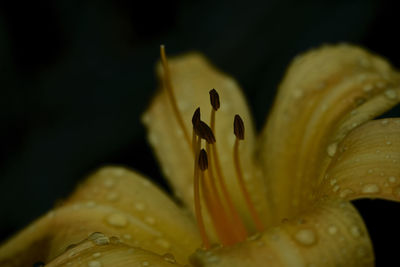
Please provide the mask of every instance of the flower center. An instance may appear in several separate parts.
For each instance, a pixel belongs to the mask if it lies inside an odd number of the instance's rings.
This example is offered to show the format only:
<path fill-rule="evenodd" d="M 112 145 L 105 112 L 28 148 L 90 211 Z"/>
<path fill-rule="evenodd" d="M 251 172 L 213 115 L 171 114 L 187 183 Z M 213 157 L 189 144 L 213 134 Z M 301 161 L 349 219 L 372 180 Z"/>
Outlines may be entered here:
<path fill-rule="evenodd" d="M 172 84 L 164 46 L 160 47 L 162 65 L 164 70 L 163 81 L 165 89 L 172 106 L 173 112 L 184 134 L 185 139 L 191 148 L 193 153 L 194 163 L 194 200 L 195 212 L 197 223 L 202 240 L 204 248 L 208 249 L 211 247 L 210 238 L 204 223 L 204 212 L 207 210 L 213 226 L 219 241 L 222 245 L 227 246 L 243 241 L 248 237 L 248 232 L 242 219 L 229 194 L 219 158 L 216 139 L 214 134 L 215 130 L 216 113 L 220 106 L 220 100 L 218 92 L 214 89 L 209 92 L 210 96 L 211 110 L 210 126 L 201 119 L 200 107 L 196 109 L 192 118 L 192 138 L 190 139 L 188 131 L 185 126 L 180 112 L 177 106 Z M 233 131 L 236 138 L 233 150 L 233 159 L 236 176 L 240 189 L 257 230 L 262 231 L 264 227 L 258 214 L 252 202 L 244 181 L 240 160 L 239 146 L 240 142 L 245 136 L 245 130 L 243 121 L 239 115 L 235 115 L 233 122 Z M 205 204 L 205 210 L 202 204 Z"/>

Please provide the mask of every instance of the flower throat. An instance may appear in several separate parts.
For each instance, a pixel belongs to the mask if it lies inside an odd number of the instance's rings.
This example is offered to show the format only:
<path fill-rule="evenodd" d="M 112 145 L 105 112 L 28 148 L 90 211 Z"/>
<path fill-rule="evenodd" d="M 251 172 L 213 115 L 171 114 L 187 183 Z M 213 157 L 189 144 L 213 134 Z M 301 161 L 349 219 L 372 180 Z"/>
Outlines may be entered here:
<path fill-rule="evenodd" d="M 195 109 L 192 119 L 192 135 L 191 139 L 188 130 L 185 126 L 182 116 L 178 108 L 172 84 L 170 72 L 165 52 L 165 48 L 162 44 L 160 47 L 161 61 L 164 72 L 163 79 L 163 83 L 174 114 L 188 144 L 192 151 L 194 162 L 194 205 L 197 224 L 202 240 L 204 249 L 209 249 L 212 245 L 204 223 L 204 210 L 202 204 L 204 203 L 219 241 L 224 246 L 228 246 L 245 240 L 248 236 L 248 232 L 243 221 L 238 212 L 227 189 L 218 154 L 216 139 L 214 134 L 215 130 L 216 113 L 220 107 L 220 101 L 218 92 L 214 89 L 210 90 L 211 116 L 209 125 L 201 120 L 200 108 Z M 239 186 L 254 224 L 258 231 L 262 231 L 264 228 L 260 218 L 252 202 L 244 181 L 243 175 L 240 163 L 239 142 L 245 138 L 245 130 L 243 121 L 239 115 L 235 115 L 233 122 L 233 132 L 236 137 L 233 149 L 233 159 L 235 171 Z"/>

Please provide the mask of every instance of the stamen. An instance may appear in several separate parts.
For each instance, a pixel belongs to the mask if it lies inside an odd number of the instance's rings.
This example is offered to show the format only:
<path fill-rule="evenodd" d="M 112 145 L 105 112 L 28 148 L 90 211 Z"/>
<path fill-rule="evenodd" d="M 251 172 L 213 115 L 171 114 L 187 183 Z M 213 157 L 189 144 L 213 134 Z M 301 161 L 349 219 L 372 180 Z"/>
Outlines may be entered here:
<path fill-rule="evenodd" d="M 201 139 L 197 137 L 198 141 L 194 143 L 196 143 L 195 156 L 194 177 L 194 199 L 195 211 L 197 223 L 197 225 L 199 229 L 200 235 L 202 239 L 203 245 L 205 249 L 209 249 L 210 247 L 210 242 L 205 229 L 204 220 L 202 214 L 200 196 L 199 170 L 199 168 L 200 154 L 204 154 L 202 152 L 198 152 L 200 145 Z M 202 159 L 202 168 L 204 168 L 204 159 Z M 204 155 L 201 156 L 204 157 Z"/>
<path fill-rule="evenodd" d="M 242 170 L 240 165 L 239 152 L 239 140 L 244 140 L 244 134 L 245 130 L 243 121 L 239 115 L 235 115 L 234 122 L 234 133 L 236 137 L 234 148 L 234 163 L 238 180 L 242 193 L 244 196 L 245 200 L 255 224 L 258 231 L 262 231 L 264 228 L 260 218 L 252 202 L 244 181 Z"/>
<path fill-rule="evenodd" d="M 203 139 L 204 139 L 208 142 L 206 143 L 215 143 L 216 140 L 214 135 L 210 127 L 204 122 L 200 120 L 195 126 L 194 124 L 194 129 L 197 135 Z"/>
<path fill-rule="evenodd" d="M 244 135 L 245 131 L 243 120 L 241 118 L 237 113 L 234 118 L 234 133 L 236 137 L 240 140 L 242 140 L 244 139 Z"/>
<path fill-rule="evenodd" d="M 234 230 L 237 234 L 239 240 L 237 241 L 241 241 L 245 240 L 248 234 L 244 224 L 237 210 L 234 205 L 231 197 L 227 189 L 227 186 L 225 182 L 225 178 L 221 170 L 217 149 L 216 145 L 211 145 L 211 149 L 213 157 L 212 158 L 215 162 L 215 167 L 217 174 L 217 178 L 224 198 L 228 207 L 229 213 L 232 220 L 235 224 L 236 225 L 233 225 Z"/>
<path fill-rule="evenodd" d="M 219 212 L 219 214 L 225 226 L 222 226 L 229 238 L 229 242 L 227 245 L 236 243 L 245 240 L 247 236 L 247 233 L 241 220 L 238 214 L 236 218 L 234 213 L 232 215 L 232 209 L 233 205 L 229 196 L 223 182 L 221 184 L 221 177 L 217 176 L 218 182 L 221 188 L 221 190 L 226 201 L 229 209 L 225 209 L 224 205 L 215 181 L 214 169 L 213 168 L 214 157 L 212 153 L 209 153 L 209 173 L 211 180 L 211 188 L 216 201 L 215 206 Z M 215 144 L 206 144 L 207 151 L 211 152 Z"/>
<path fill-rule="evenodd" d="M 227 219 L 223 208 L 220 201 L 218 191 L 217 191 L 214 179 L 210 171 L 211 169 L 210 162 L 208 159 L 207 152 L 203 149 L 201 149 L 199 157 L 199 167 L 201 171 L 201 181 L 203 196 L 206 203 L 213 224 L 219 239 L 222 244 L 226 246 L 236 243 L 235 239 L 229 231 L 227 224 Z"/>
<path fill-rule="evenodd" d="M 170 72 L 169 67 L 166 56 L 165 50 L 165 46 L 161 44 L 160 48 L 161 60 L 164 71 L 163 79 L 164 83 L 172 108 L 175 115 L 187 142 L 190 147 L 191 142 L 190 139 L 189 134 L 185 126 L 180 112 L 178 108 L 176 100 L 173 89 Z"/>
<path fill-rule="evenodd" d="M 201 149 L 199 156 L 198 163 L 199 161 L 199 167 L 201 171 L 204 171 L 208 169 L 208 159 L 206 151 L 203 149 Z"/>
<path fill-rule="evenodd" d="M 198 107 L 195 111 L 192 117 L 192 126 L 193 124 L 192 133 L 192 149 L 195 159 L 195 161 L 197 161 L 196 156 L 197 150 L 201 148 L 199 147 L 196 151 L 195 147 L 196 143 L 196 137 L 195 126 L 200 120 L 200 107 Z"/>
<path fill-rule="evenodd" d="M 209 91 L 210 97 L 210 101 L 213 108 L 213 109 L 217 111 L 220 107 L 220 101 L 218 92 L 213 88 L 213 89 Z"/>
<path fill-rule="evenodd" d="M 200 107 L 198 107 L 195 111 L 192 117 L 192 124 L 194 128 L 196 124 L 199 123 L 201 114 L 200 113 Z"/>
<path fill-rule="evenodd" d="M 236 224 L 231 224 L 234 232 L 235 232 L 238 241 L 243 241 L 247 236 L 247 231 L 240 217 L 239 213 L 236 209 L 230 196 L 228 192 L 223 173 L 221 167 L 217 150 L 217 144 L 209 146 L 208 150 L 210 154 L 210 158 L 215 162 L 214 167 L 215 165 L 216 174 L 221 190 L 229 211 L 230 219 Z M 218 92 L 214 88 L 209 91 L 210 97 L 210 102 L 212 107 L 210 123 L 212 132 L 215 133 L 215 122 L 216 112 L 220 107 L 220 100 Z"/>

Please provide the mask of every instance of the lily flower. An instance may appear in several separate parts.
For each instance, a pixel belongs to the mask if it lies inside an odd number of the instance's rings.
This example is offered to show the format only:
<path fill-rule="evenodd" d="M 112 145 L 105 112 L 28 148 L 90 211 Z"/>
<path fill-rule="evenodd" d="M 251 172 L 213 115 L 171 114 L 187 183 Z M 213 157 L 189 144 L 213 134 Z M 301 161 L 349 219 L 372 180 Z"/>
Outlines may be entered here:
<path fill-rule="evenodd" d="M 148 138 L 165 174 L 182 206 L 176 203 L 155 185 L 137 172 L 121 167 L 105 167 L 92 174 L 64 203 L 36 221 L 0 247 L 0 266 L 7 266 L 66 266 L 217 266 L 374 266 L 374 258 L 372 245 L 362 219 L 350 201 L 361 198 L 378 198 L 400 201 L 400 118 L 370 120 L 396 105 L 400 100 L 400 76 L 386 60 L 359 47 L 343 44 L 318 48 L 295 58 L 279 87 L 277 97 L 262 132 L 256 136 L 248 107 L 238 85 L 234 79 L 216 69 L 201 54 L 191 53 L 167 61 L 164 50 L 161 46 L 161 63 L 157 68 L 162 86 L 142 118 L 148 129 Z"/>

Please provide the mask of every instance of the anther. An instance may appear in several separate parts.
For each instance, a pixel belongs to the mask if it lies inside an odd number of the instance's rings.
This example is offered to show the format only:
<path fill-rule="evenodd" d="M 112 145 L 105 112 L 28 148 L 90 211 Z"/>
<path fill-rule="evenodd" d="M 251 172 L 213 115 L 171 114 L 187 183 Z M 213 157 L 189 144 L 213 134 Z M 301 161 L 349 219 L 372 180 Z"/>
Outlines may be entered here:
<path fill-rule="evenodd" d="M 213 89 L 209 91 L 210 97 L 210 101 L 212 106 L 215 111 L 217 111 L 220 107 L 220 101 L 218 92 L 213 88 Z"/>
<path fill-rule="evenodd" d="M 244 138 L 245 130 L 243 121 L 239 115 L 237 113 L 234 118 L 234 133 L 236 137 L 240 140 L 243 140 Z"/>
<path fill-rule="evenodd" d="M 216 142 L 215 136 L 214 135 L 210 127 L 204 122 L 200 120 L 199 120 L 197 124 L 195 126 L 194 124 L 194 129 L 197 135 L 201 138 L 206 140 L 208 142 L 206 143 L 212 144 Z"/>
<path fill-rule="evenodd" d="M 204 171 L 208 169 L 208 160 L 207 153 L 203 148 L 200 152 L 198 161 L 199 167 L 201 171 Z"/>
<path fill-rule="evenodd" d="M 195 125 L 197 125 L 199 123 L 200 119 L 200 107 L 198 107 L 195 111 L 192 117 L 192 124 L 195 129 Z"/>

